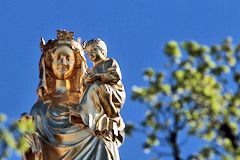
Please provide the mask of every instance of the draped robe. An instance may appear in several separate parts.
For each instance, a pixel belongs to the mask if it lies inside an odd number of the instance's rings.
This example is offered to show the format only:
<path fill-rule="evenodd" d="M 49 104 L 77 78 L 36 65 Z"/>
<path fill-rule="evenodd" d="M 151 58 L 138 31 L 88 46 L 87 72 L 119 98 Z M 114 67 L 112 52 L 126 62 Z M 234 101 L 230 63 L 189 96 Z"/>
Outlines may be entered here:
<path fill-rule="evenodd" d="M 45 160 L 119 160 L 118 147 L 122 144 L 124 137 L 124 124 L 119 112 L 125 100 L 125 91 L 121 81 L 121 75 L 119 67 L 117 63 L 114 59 L 106 59 L 105 61 L 93 67 L 91 72 L 100 74 L 100 80 L 95 82 L 87 87 L 79 103 L 80 104 L 72 105 L 62 104 L 54 105 L 50 102 L 45 102 L 38 100 L 31 110 L 31 116 L 33 116 L 37 130 L 38 137 L 42 148 L 42 159 Z M 84 127 L 82 127 L 76 119 L 80 118 L 82 123 L 83 121 Z"/>

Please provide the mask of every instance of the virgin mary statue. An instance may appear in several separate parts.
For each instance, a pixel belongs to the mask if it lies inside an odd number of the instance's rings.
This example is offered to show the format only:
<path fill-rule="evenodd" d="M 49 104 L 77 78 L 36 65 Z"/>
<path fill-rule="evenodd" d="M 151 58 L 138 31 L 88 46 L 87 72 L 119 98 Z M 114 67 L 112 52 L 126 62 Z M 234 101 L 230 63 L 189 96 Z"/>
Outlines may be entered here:
<path fill-rule="evenodd" d="M 119 113 L 117 117 L 112 118 L 107 118 L 103 108 L 100 112 L 94 108 L 95 106 L 89 106 L 89 112 L 87 113 L 81 114 L 79 109 L 80 105 L 79 104 L 85 92 L 86 88 L 83 84 L 83 78 L 88 69 L 84 55 L 83 43 L 81 44 L 80 39 L 75 41 L 73 37 L 75 33 L 64 30 L 57 30 L 57 39 L 49 40 L 46 44 L 42 38 L 41 45 L 42 54 L 39 65 L 40 75 L 40 82 L 37 90 L 38 98 L 29 115 L 23 115 L 30 117 L 34 122 L 36 129 L 34 134 L 25 135 L 30 146 L 29 150 L 23 155 L 23 160 L 119 160 L 118 147 L 122 144 L 124 137 L 123 133 L 124 125 Z M 91 125 L 84 121 L 85 115 L 91 118 Z M 93 126 L 98 125 L 97 129 Z M 102 130 L 98 128 L 103 128 Z"/>

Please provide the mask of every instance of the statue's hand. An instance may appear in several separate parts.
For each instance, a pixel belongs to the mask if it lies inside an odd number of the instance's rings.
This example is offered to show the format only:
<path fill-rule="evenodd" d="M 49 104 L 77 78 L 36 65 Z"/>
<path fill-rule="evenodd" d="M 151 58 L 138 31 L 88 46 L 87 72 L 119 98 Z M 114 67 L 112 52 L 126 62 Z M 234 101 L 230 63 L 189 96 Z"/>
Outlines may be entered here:
<path fill-rule="evenodd" d="M 95 75 L 91 75 L 85 78 L 87 79 L 84 80 L 85 84 L 90 84 L 98 80 L 100 80 L 100 74 L 93 74 Z"/>
<path fill-rule="evenodd" d="M 107 137 L 110 135 L 111 135 L 111 131 L 104 130 L 102 131 L 96 130 L 95 133 L 96 136 L 100 136 Z"/>
<path fill-rule="evenodd" d="M 69 122 L 72 124 L 76 124 L 81 128 L 79 129 L 84 129 L 86 126 L 83 121 L 78 111 L 76 110 L 72 110 L 70 111 Z"/>
<path fill-rule="evenodd" d="M 25 134 L 24 136 L 25 140 L 29 147 L 34 146 L 34 139 L 32 134 Z"/>

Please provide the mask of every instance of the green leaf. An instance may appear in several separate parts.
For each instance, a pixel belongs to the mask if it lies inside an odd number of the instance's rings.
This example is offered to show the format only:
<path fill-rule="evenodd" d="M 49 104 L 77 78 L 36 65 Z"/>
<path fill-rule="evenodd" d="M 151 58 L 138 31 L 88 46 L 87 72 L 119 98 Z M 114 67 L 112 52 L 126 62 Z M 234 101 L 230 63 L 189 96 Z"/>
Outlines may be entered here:
<path fill-rule="evenodd" d="M 125 131 L 126 135 L 131 136 L 133 131 L 135 127 L 133 123 L 129 122 L 128 122 L 125 127 Z"/>
<path fill-rule="evenodd" d="M 232 56 L 228 56 L 227 59 L 227 61 L 230 67 L 231 66 L 232 67 L 236 65 L 236 59 Z"/>
<path fill-rule="evenodd" d="M 181 52 L 178 46 L 178 43 L 175 41 L 170 41 L 165 45 L 164 50 L 164 52 L 169 56 L 176 58 L 182 57 L 181 56 Z"/>
<path fill-rule="evenodd" d="M 240 83 L 240 73 L 239 72 L 235 72 L 237 73 L 234 73 L 234 78 L 235 82 Z"/>
<path fill-rule="evenodd" d="M 150 134 L 147 139 L 147 143 L 152 146 L 158 146 L 160 143 L 156 136 L 156 134 Z"/>
<path fill-rule="evenodd" d="M 211 47 L 210 51 L 212 54 L 216 53 L 221 52 L 222 49 L 220 45 L 215 45 Z"/>
<path fill-rule="evenodd" d="M 182 81 L 184 79 L 185 73 L 183 70 L 177 70 L 174 74 L 175 78 L 179 81 Z"/>
<path fill-rule="evenodd" d="M 150 68 L 146 69 L 144 72 L 144 76 L 145 76 L 149 78 L 153 77 L 154 75 L 154 69 Z"/>
<path fill-rule="evenodd" d="M 214 131 L 210 131 L 206 133 L 203 135 L 203 138 L 207 140 L 207 141 L 211 141 L 216 137 L 216 133 Z"/>
<path fill-rule="evenodd" d="M 162 85 L 161 84 L 161 88 L 164 94 L 169 95 L 170 95 L 171 91 L 171 86 L 166 84 Z"/>
<path fill-rule="evenodd" d="M 0 132 L 0 139 L 4 140 L 7 145 L 12 148 L 15 149 L 17 145 L 14 137 L 12 133 L 7 130 L 3 130 L 5 131 Z"/>
<path fill-rule="evenodd" d="M 186 41 L 182 43 L 182 47 L 187 50 L 190 54 L 190 55 L 195 56 L 200 56 L 201 50 L 200 51 L 201 47 L 196 41 L 192 41 L 186 42 Z"/>
<path fill-rule="evenodd" d="M 238 130 L 239 132 L 238 128 L 238 124 L 234 122 L 230 122 L 229 125 L 229 126 L 235 134 L 238 134 Z"/>
<path fill-rule="evenodd" d="M 21 153 L 22 153 L 26 152 L 29 148 L 29 146 L 25 138 L 26 137 L 20 137 L 19 141 L 18 139 L 17 150 Z"/>
<path fill-rule="evenodd" d="M 0 123 L 6 121 L 7 118 L 5 114 L 0 114 Z"/>
<path fill-rule="evenodd" d="M 33 133 L 35 131 L 35 127 L 33 119 L 28 117 L 23 117 L 17 122 L 17 126 L 20 132 L 23 133 Z"/>

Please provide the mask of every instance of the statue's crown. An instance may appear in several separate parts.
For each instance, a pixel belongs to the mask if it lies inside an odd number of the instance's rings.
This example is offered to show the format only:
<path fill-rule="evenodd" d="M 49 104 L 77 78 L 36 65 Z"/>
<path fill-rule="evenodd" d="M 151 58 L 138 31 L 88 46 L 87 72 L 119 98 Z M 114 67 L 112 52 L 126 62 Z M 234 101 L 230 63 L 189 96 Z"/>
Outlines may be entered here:
<path fill-rule="evenodd" d="M 74 38 L 74 32 L 72 32 L 65 30 L 57 30 L 57 38 L 55 39 L 48 40 L 47 44 L 43 38 L 41 38 L 40 45 L 41 50 L 44 52 L 49 49 L 51 49 L 55 48 L 60 45 L 69 45 L 71 49 L 72 48 L 79 49 L 80 41 L 80 37 L 79 40 L 75 41 Z"/>
<path fill-rule="evenodd" d="M 57 39 L 60 40 L 73 40 L 74 36 L 74 32 L 70 32 L 65 30 L 57 30 Z"/>

